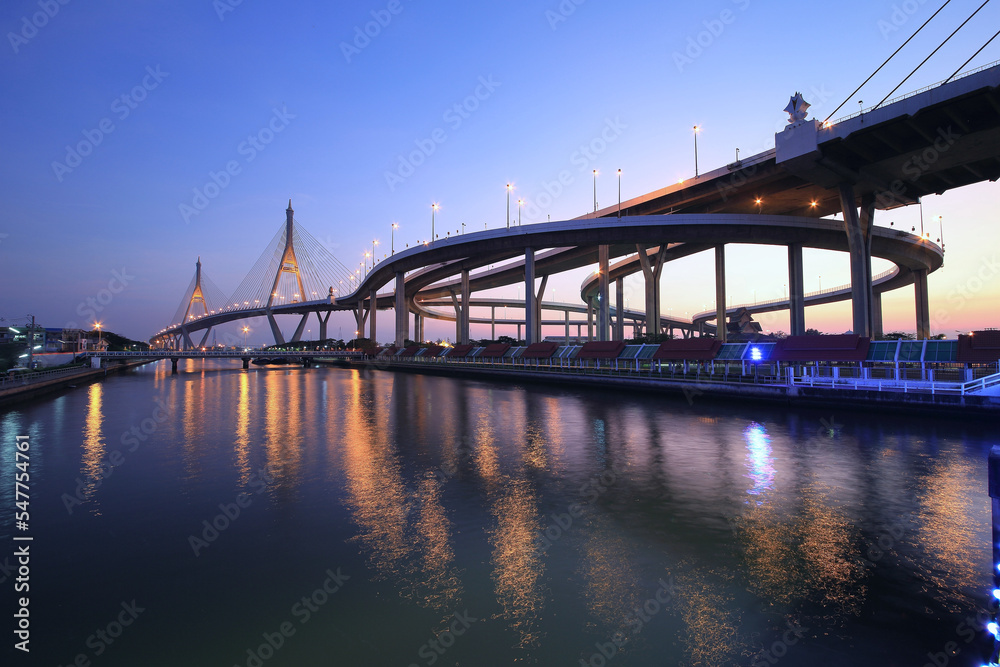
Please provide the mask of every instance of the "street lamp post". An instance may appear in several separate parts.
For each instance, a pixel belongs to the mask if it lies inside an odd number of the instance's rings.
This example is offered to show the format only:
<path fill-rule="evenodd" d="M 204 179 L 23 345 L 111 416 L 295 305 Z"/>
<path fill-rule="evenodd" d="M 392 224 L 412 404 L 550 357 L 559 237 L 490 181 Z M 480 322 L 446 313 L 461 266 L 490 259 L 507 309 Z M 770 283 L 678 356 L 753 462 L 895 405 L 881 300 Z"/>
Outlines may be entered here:
<path fill-rule="evenodd" d="M 508 182 L 506 186 L 507 194 L 507 215 L 506 213 L 507 221 L 506 226 L 508 230 L 510 226 L 509 203 L 510 205 L 510 193 L 512 189 L 512 185 Z"/>
<path fill-rule="evenodd" d="M 943 216 L 939 215 L 938 217 L 939 223 L 939 240 L 942 251 L 944 250 L 943 224 Z"/>
<path fill-rule="evenodd" d="M 379 244 L 378 240 L 373 239 L 372 254 L 372 270 L 374 270 L 374 266 L 376 262 L 375 255 L 375 249 L 378 244 Z"/>
<path fill-rule="evenodd" d="M 521 209 L 523 202 L 523 200 L 519 198 L 517 202 L 518 206 L 518 226 L 521 226 Z"/>
<path fill-rule="evenodd" d="M 699 175 L 698 170 L 698 157 L 697 138 L 700 128 L 698 125 L 693 126 L 694 136 L 694 147 L 695 169 L 695 178 L 697 179 Z"/>
<path fill-rule="evenodd" d="M 617 172 L 618 176 L 618 218 L 621 219 L 621 180 L 622 170 L 618 168 Z"/>
<path fill-rule="evenodd" d="M 247 326 L 243 326 L 242 330 L 244 334 L 244 346 L 246 349 L 247 345 L 247 336 L 249 329 Z"/>
<path fill-rule="evenodd" d="M 391 228 L 391 252 L 394 256 L 394 233 L 396 229 L 400 226 L 396 223 L 392 223 Z"/>
<path fill-rule="evenodd" d="M 596 180 L 598 172 L 595 168 L 593 171 L 594 188 L 593 186 L 594 212 L 596 213 L 597 209 L 596 188 Z"/>
<path fill-rule="evenodd" d="M 433 243 L 435 239 L 435 218 L 436 212 L 439 208 L 438 204 L 434 203 L 432 206 L 432 229 L 431 242 Z"/>

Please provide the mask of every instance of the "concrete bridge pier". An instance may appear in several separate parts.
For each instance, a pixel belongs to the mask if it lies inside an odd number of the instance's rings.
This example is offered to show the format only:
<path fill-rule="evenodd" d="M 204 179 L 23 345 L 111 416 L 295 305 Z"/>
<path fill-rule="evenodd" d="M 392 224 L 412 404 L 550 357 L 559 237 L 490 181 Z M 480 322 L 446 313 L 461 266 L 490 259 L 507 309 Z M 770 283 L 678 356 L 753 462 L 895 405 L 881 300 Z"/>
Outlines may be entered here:
<path fill-rule="evenodd" d="M 171 374 L 178 374 L 178 357 L 170 357 L 171 367 Z"/>
<path fill-rule="evenodd" d="M 570 314 L 569 310 L 564 311 L 565 321 L 565 343 L 568 345 L 570 342 Z"/>
<path fill-rule="evenodd" d="M 725 265 L 725 244 L 720 244 L 715 247 L 716 295 L 716 338 L 723 343 L 727 342 L 726 292 Z"/>
<path fill-rule="evenodd" d="M 927 269 L 919 269 L 914 271 L 915 280 L 914 281 L 916 308 L 916 322 L 917 336 L 918 340 L 924 340 L 930 338 L 930 319 L 928 293 L 927 278 L 928 273 Z"/>
<path fill-rule="evenodd" d="M 273 315 L 269 309 L 266 312 L 267 317 L 272 333 L 276 345 L 283 345 L 285 342 L 282 332 L 281 332 Z"/>
<path fill-rule="evenodd" d="M 243 357 L 241 358 L 242 364 L 242 366 L 244 370 L 248 370 L 250 365 L 251 359 L 248 357 Z"/>
<path fill-rule="evenodd" d="M 525 282 L 524 286 L 525 302 L 525 340 L 528 345 L 542 341 L 541 330 L 541 304 L 547 283 L 548 276 L 543 276 L 538 290 L 535 289 L 535 248 L 527 248 L 525 254 Z"/>
<path fill-rule="evenodd" d="M 872 298 L 872 315 L 873 337 L 875 338 L 879 338 L 884 335 L 882 315 L 882 294 L 878 292 L 873 291 Z"/>
<path fill-rule="evenodd" d="M 308 319 L 308 313 L 302 315 L 302 317 L 293 335 L 291 342 L 298 342 L 302 340 L 302 336 L 306 326 Z"/>
<path fill-rule="evenodd" d="M 667 244 L 663 243 L 659 248 L 655 256 L 651 259 L 648 254 L 648 247 L 641 244 L 637 245 L 639 259 L 645 282 L 646 334 L 651 335 L 660 333 L 661 324 L 660 313 L 660 288 L 659 284 L 667 252 Z"/>
<path fill-rule="evenodd" d="M 353 311 L 356 322 L 356 331 L 355 338 L 362 337 L 365 335 L 365 327 L 368 317 L 368 311 L 365 307 L 365 301 L 360 299 Z"/>
<path fill-rule="evenodd" d="M 395 345 L 401 348 L 408 337 L 408 314 L 405 297 L 405 276 L 404 272 L 398 271 L 395 275 Z"/>
<path fill-rule="evenodd" d="M 624 323 L 625 313 L 624 290 L 624 278 L 620 277 L 616 279 L 616 312 L 614 340 L 619 341 L 624 340 Z"/>
<path fill-rule="evenodd" d="M 856 335 L 872 336 L 872 285 L 871 262 L 871 235 L 874 217 L 875 205 L 874 195 L 868 194 L 862 196 L 860 211 L 856 206 L 853 184 L 842 183 L 839 188 L 842 208 L 849 249 L 851 269 L 853 331 Z"/>
<path fill-rule="evenodd" d="M 451 296 L 456 315 L 456 344 L 468 344 L 470 333 L 470 307 L 471 293 L 469 283 L 469 273 L 468 269 L 463 269 L 461 273 L 461 302 L 459 302 L 458 295 L 453 292 Z"/>
<path fill-rule="evenodd" d="M 369 315 L 370 319 L 369 328 L 369 338 L 373 341 L 377 341 L 376 333 L 377 329 L 376 326 L 377 304 L 377 291 L 374 289 L 370 289 L 370 302 Z"/>
<path fill-rule="evenodd" d="M 609 341 L 610 320 L 609 277 L 609 245 L 600 245 L 598 249 L 599 258 L 598 295 L 598 327 L 597 336 L 599 341 Z"/>
<path fill-rule="evenodd" d="M 491 309 L 491 336 L 490 340 L 496 341 L 495 323 L 496 319 L 496 309 L 494 305 Z"/>
<path fill-rule="evenodd" d="M 328 321 L 333 312 L 328 310 L 324 318 L 318 310 L 316 314 L 319 321 L 319 340 L 327 340 L 327 329 Z"/>
<path fill-rule="evenodd" d="M 790 313 L 790 335 L 804 335 L 805 331 L 803 260 L 802 245 L 797 243 L 788 245 L 788 281 Z"/>

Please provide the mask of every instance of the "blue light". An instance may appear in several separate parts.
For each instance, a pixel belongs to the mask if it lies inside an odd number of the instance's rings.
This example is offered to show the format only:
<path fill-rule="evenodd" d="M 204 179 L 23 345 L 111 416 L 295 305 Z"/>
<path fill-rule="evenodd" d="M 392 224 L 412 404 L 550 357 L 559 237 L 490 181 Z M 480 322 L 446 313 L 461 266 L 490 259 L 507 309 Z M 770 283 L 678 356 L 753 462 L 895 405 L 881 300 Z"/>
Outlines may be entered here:
<path fill-rule="evenodd" d="M 1000 600 L 1000 589 L 994 589 L 992 593 L 994 597 Z"/>
<path fill-rule="evenodd" d="M 751 361 L 758 362 L 762 360 L 762 353 L 758 347 L 753 347 L 751 350 Z"/>
<path fill-rule="evenodd" d="M 994 637 L 1000 638 L 1000 628 L 996 622 L 992 622 L 986 625 L 988 632 L 994 635 Z"/>

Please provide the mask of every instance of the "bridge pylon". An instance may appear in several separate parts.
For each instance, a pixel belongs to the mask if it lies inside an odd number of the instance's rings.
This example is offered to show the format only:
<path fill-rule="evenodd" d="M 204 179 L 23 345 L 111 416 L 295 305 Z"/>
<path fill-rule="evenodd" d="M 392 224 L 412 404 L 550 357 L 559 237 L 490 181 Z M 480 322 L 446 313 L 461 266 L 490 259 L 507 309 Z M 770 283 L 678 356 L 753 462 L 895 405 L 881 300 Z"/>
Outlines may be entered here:
<path fill-rule="evenodd" d="M 285 343 L 283 335 L 271 311 L 274 299 L 277 295 L 277 290 L 283 273 L 292 274 L 295 278 L 300 299 L 304 301 L 306 293 L 302 279 L 298 260 L 295 253 L 293 238 L 294 229 L 293 210 L 290 198 L 286 214 L 286 220 L 285 243 L 282 257 L 275 275 L 269 292 L 266 306 L 267 316 L 276 344 L 280 345 Z M 295 336 L 296 340 L 302 335 L 300 330 Z"/>
<path fill-rule="evenodd" d="M 185 310 L 182 320 L 181 329 L 184 341 L 183 344 L 186 349 L 196 347 L 190 337 L 185 324 L 197 313 L 199 305 L 201 310 L 200 315 L 206 316 L 210 313 L 202 287 L 202 274 L 200 256 L 199 256 L 196 263 L 195 285 Z M 206 331 L 200 343 L 197 347 L 203 346 L 207 339 L 211 330 L 210 326 Z"/>

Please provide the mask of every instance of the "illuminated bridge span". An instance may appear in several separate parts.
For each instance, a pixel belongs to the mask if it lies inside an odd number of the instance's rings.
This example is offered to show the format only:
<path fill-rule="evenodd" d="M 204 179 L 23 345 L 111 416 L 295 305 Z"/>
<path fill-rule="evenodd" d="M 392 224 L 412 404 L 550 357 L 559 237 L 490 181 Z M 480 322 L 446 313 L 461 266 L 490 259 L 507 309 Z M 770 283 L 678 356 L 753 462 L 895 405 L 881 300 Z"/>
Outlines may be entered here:
<path fill-rule="evenodd" d="M 805 305 L 851 299 L 853 332 L 867 337 L 881 332 L 881 294 L 914 284 L 918 338 L 927 338 L 931 330 L 926 276 L 943 265 L 943 240 L 874 225 L 875 212 L 918 203 L 922 196 L 1000 177 L 1000 64 L 995 64 L 830 124 L 793 116 L 785 130 L 775 135 L 775 148 L 682 182 L 579 218 L 453 236 L 395 253 L 358 279 L 293 222 L 290 202 L 285 225 L 232 298 L 216 307 L 198 272 L 175 323 L 155 335 L 151 342 L 172 347 L 194 347 L 191 334 L 226 322 L 251 317 L 267 317 L 277 343 L 285 342 L 274 316 L 285 314 L 301 317 L 292 341 L 300 339 L 309 315 L 316 313 L 324 339 L 330 311 L 352 310 L 359 330 L 374 333 L 378 309 L 395 309 L 395 344 L 410 338 L 423 340 L 423 322 L 427 317 L 455 320 L 457 343 L 468 343 L 472 319 L 473 292 L 522 283 L 526 342 L 540 341 L 542 324 L 565 324 L 571 312 L 587 312 L 588 334 L 599 340 L 622 339 L 625 319 L 644 324 L 647 335 L 678 328 L 687 336 L 698 330 L 726 340 L 726 328 L 714 326 L 736 309 L 726 309 L 726 244 L 784 245 L 788 251 L 788 299 L 744 306 L 751 312 L 789 309 L 791 335 L 805 333 Z M 716 309 L 687 321 L 661 315 L 660 276 L 666 262 L 709 250 L 715 255 Z M 852 285 L 807 295 L 803 285 L 803 248 L 849 252 Z M 582 285 L 580 304 L 547 304 L 543 300 L 549 276 L 588 265 L 598 268 Z M 645 284 L 644 314 L 611 308 L 610 287 L 614 282 L 620 305 L 625 276 L 640 274 Z M 886 259 L 895 266 L 880 276 L 872 277 L 871 257 Z M 545 309 L 562 312 L 563 321 L 541 320 Z"/>

